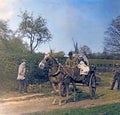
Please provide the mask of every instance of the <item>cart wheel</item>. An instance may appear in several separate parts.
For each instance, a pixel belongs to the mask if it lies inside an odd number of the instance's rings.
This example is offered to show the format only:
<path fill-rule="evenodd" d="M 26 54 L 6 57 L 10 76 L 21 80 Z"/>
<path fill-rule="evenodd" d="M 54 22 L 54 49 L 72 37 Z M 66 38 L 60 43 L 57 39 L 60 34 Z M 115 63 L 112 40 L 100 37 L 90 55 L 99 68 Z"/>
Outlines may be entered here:
<path fill-rule="evenodd" d="M 96 77 L 94 73 L 92 73 L 90 77 L 89 86 L 90 94 L 92 99 L 95 99 L 96 89 Z"/>

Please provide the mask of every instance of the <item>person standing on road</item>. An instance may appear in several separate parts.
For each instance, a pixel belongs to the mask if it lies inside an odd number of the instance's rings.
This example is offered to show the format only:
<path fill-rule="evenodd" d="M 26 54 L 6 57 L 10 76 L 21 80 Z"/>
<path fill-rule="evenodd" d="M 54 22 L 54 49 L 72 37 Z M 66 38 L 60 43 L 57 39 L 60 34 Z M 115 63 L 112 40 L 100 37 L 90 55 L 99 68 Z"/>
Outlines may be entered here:
<path fill-rule="evenodd" d="M 117 88 L 119 92 L 120 90 L 120 69 L 119 64 L 116 64 L 115 67 L 114 71 L 113 69 L 114 74 L 113 81 L 112 80 L 111 90 L 113 90 L 116 82 L 117 82 Z"/>
<path fill-rule="evenodd" d="M 26 93 L 27 91 L 27 87 L 25 75 L 26 75 L 26 61 L 27 60 L 23 59 L 21 64 L 19 66 L 18 70 L 18 74 L 17 78 L 19 86 L 19 92 L 22 93 Z"/>

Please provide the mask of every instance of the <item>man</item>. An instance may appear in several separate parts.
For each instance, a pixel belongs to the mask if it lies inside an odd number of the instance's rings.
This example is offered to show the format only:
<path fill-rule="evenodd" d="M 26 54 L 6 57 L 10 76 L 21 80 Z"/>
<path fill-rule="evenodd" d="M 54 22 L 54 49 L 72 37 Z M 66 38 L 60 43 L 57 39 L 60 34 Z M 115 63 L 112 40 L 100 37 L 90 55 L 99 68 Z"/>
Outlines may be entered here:
<path fill-rule="evenodd" d="M 77 68 L 76 68 L 78 64 L 78 57 L 77 56 L 73 56 L 73 52 L 71 50 L 68 54 L 69 57 L 67 59 L 65 63 L 65 65 L 74 69 L 74 71 L 76 71 L 76 72 L 74 72 L 75 76 L 78 76 L 78 73 L 79 73 Z M 76 87 L 75 81 L 72 80 L 72 83 L 74 88 L 74 87 L 77 92 L 77 88 Z M 76 70 L 77 70 L 77 71 Z"/>
<path fill-rule="evenodd" d="M 69 57 L 67 59 L 65 63 L 65 65 L 73 68 L 76 66 L 77 66 L 78 62 L 78 58 L 76 57 L 77 56 L 73 57 L 73 52 L 71 50 L 68 54 Z"/>
<path fill-rule="evenodd" d="M 118 83 L 117 86 L 118 91 L 120 91 L 120 71 L 119 64 L 116 64 L 115 67 L 114 71 L 113 69 L 114 74 L 113 81 L 111 86 L 111 90 L 113 90 L 116 82 Z"/>
<path fill-rule="evenodd" d="M 25 77 L 26 71 L 26 62 L 23 58 L 21 65 L 20 63 L 18 70 L 18 74 L 17 78 L 19 85 L 19 92 L 22 93 L 26 93 L 27 92 L 27 88 L 26 84 L 27 86 Z"/>

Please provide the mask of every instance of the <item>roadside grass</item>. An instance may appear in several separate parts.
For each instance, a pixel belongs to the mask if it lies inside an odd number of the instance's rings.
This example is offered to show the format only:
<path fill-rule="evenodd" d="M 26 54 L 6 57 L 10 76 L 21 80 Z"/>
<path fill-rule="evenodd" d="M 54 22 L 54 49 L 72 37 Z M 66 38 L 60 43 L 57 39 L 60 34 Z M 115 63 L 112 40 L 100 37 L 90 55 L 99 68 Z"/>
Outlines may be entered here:
<path fill-rule="evenodd" d="M 80 107 L 72 109 L 73 108 L 65 109 L 59 109 L 47 112 L 38 112 L 26 114 L 23 115 L 120 115 L 120 108 L 119 110 L 120 106 L 120 103 L 114 103 L 112 104 L 108 104 L 94 107 L 88 108 L 80 108 Z"/>
<path fill-rule="evenodd" d="M 99 99 L 101 99 L 106 101 L 109 100 L 107 101 L 111 101 L 115 100 L 120 99 L 120 92 L 118 91 L 117 90 L 117 84 L 116 82 L 114 90 L 110 90 L 112 82 L 113 77 L 113 73 L 104 73 L 100 75 L 101 81 L 97 87 L 97 92 L 96 92 Z"/>

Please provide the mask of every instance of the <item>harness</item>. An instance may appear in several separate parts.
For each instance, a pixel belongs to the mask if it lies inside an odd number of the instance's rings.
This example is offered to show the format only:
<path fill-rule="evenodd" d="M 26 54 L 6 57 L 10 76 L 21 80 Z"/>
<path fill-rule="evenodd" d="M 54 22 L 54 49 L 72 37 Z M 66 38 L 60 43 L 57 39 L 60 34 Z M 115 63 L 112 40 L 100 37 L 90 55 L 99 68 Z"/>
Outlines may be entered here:
<path fill-rule="evenodd" d="M 53 74 L 48 75 L 51 77 L 55 77 L 60 74 L 60 66 L 58 66 L 57 71 Z M 50 67 L 49 72 L 51 72 L 51 68 Z"/>
<path fill-rule="evenodd" d="M 63 79 L 63 83 L 64 81 L 69 75 L 65 70 L 63 71 L 61 71 L 61 67 L 62 68 L 64 69 L 62 64 L 60 62 L 58 65 L 57 71 L 53 74 L 48 75 L 51 77 L 55 77 L 59 75 L 60 74 L 64 75 Z M 50 69 L 50 71 L 51 71 L 51 70 Z"/>

